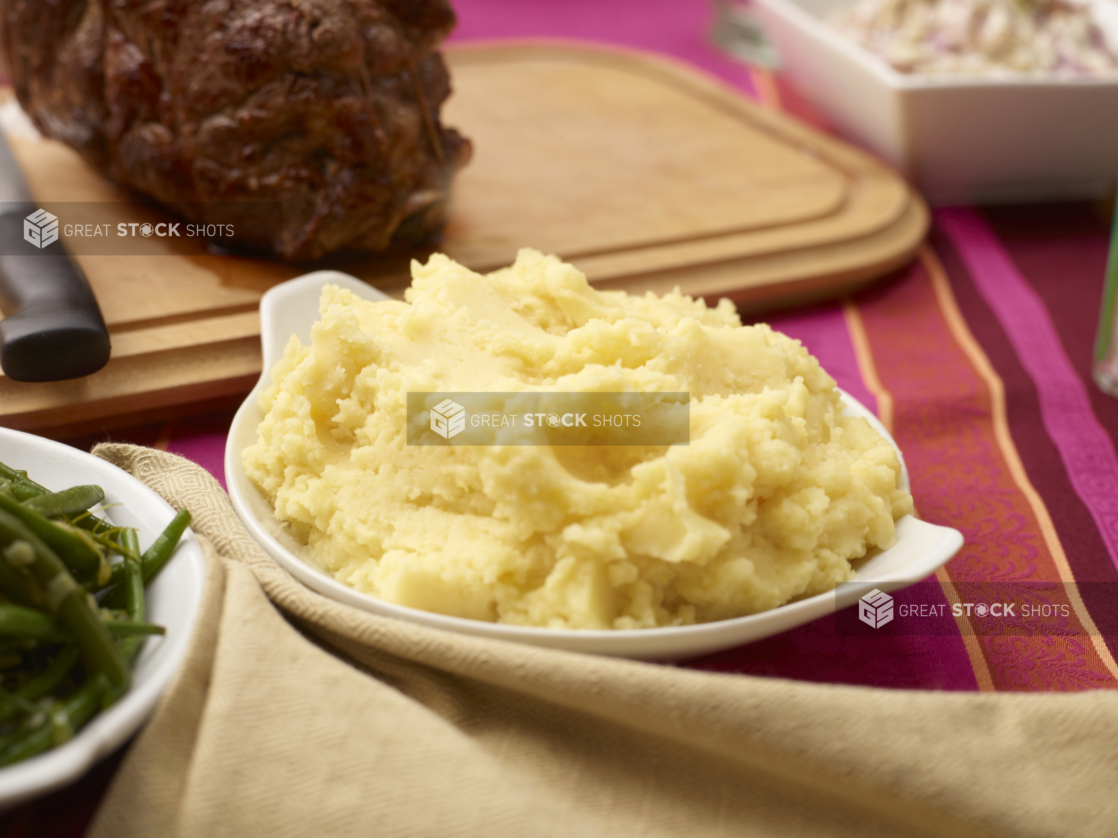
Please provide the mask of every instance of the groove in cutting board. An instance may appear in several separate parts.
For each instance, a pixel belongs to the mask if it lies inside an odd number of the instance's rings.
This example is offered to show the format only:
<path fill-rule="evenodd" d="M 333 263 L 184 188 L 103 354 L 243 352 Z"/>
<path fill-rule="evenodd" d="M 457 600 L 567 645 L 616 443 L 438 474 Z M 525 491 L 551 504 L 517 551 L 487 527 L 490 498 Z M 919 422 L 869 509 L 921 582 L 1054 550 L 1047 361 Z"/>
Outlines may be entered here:
<path fill-rule="evenodd" d="M 146 319 L 115 323 L 108 329 L 113 336 L 124 333 L 152 329 L 224 317 L 228 315 L 241 314 L 250 312 L 258 314 L 259 305 L 258 301 L 228 306 L 224 308 L 216 308 L 205 310 L 179 313 Z"/>

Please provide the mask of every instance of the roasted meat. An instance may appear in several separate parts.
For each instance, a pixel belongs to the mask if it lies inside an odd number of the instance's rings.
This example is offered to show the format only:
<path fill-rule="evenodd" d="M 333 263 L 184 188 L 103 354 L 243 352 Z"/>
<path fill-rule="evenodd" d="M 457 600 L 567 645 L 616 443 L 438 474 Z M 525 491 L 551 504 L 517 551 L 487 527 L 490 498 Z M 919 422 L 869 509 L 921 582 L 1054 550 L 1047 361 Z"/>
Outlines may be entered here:
<path fill-rule="evenodd" d="M 439 110 L 450 91 L 448 74 L 437 48 L 456 22 L 447 0 L 0 0 L 0 36 L 18 101 L 44 135 L 63 141 L 117 183 L 158 200 L 193 222 L 233 224 L 239 244 L 269 250 L 290 259 L 314 259 L 343 248 L 380 252 L 397 242 L 412 243 L 427 239 L 442 226 L 452 177 L 470 159 L 470 142 L 440 123 Z"/>

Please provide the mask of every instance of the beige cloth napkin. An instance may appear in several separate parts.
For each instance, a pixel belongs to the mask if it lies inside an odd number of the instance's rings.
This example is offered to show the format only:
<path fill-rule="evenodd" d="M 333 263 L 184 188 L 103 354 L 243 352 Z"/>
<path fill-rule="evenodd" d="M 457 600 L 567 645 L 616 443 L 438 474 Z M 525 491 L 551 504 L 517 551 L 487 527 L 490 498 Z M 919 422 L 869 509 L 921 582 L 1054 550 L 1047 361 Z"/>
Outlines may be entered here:
<path fill-rule="evenodd" d="M 199 467 L 172 455 L 133 446 L 105 445 L 94 452 L 138 477 L 171 503 L 190 508 L 209 563 L 202 614 L 186 662 L 120 769 L 92 827 L 91 838 L 188 838 L 316 836 L 830 836 L 1113 835 L 1118 823 L 1118 697 L 1112 693 L 987 695 L 876 690 L 707 673 L 547 650 L 462 636 L 364 613 L 310 592 L 267 557 L 244 530 L 218 484 Z"/>

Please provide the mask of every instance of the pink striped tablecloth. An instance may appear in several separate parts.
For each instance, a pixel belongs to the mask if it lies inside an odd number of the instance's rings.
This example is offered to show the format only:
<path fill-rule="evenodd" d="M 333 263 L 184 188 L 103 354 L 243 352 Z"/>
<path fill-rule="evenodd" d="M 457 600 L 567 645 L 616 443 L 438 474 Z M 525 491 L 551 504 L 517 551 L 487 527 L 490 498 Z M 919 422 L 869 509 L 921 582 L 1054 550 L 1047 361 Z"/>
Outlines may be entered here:
<path fill-rule="evenodd" d="M 1050 631 L 986 632 L 965 620 L 947 619 L 923 634 L 901 629 L 871 634 L 836 631 L 833 620 L 821 620 L 776 637 L 686 664 L 700 669 L 892 688 L 1006 691 L 1113 689 L 1118 680 L 1118 401 L 1101 394 L 1090 380 L 1091 353 L 1101 297 L 1110 222 L 1109 206 L 1083 203 L 1002 208 L 947 208 L 936 210 L 931 236 L 914 263 L 852 300 L 770 316 L 768 323 L 804 342 L 845 390 L 876 410 L 905 452 L 918 512 L 925 519 L 959 528 L 967 540 L 962 552 L 934 577 L 896 595 L 897 602 L 949 612 L 979 585 L 1031 590 L 1068 616 Z M 816 122 L 778 78 L 727 59 L 709 44 L 713 6 L 696 0 L 459 0 L 457 41 L 514 36 L 568 37 L 647 49 L 683 59 L 773 107 L 783 107 Z M 222 478 L 222 456 L 230 413 L 181 420 L 112 435 L 183 454 Z M 78 835 L 84 826 L 80 805 L 69 823 L 58 821 L 57 803 L 48 798 L 2 819 L 7 835 Z M 79 799 L 94 801 L 113 769 L 112 761 L 79 784 Z M 100 440 L 89 437 L 72 442 L 87 447 Z"/>

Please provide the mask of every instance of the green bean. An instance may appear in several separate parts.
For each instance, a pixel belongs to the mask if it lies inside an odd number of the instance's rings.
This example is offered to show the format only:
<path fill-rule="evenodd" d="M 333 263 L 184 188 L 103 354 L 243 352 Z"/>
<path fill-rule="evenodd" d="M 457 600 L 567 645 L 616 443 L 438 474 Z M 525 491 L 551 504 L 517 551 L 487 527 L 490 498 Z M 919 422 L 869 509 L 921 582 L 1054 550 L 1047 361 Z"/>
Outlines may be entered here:
<path fill-rule="evenodd" d="M 73 639 L 59 621 L 38 610 L 10 604 L 0 604 L 0 638 L 20 640 L 33 640 L 50 643 L 58 643 Z M 165 633 L 164 627 L 140 620 L 131 619 L 116 619 L 110 616 L 101 620 L 110 634 L 114 636 L 140 636 L 161 635 Z"/>
<path fill-rule="evenodd" d="M 177 545 L 191 520 L 191 515 L 187 509 L 180 509 L 176 513 L 171 522 L 142 555 L 141 560 L 144 584 L 149 584 L 154 580 L 170 560 Z"/>
<path fill-rule="evenodd" d="M 51 642 L 64 642 L 69 638 L 55 620 L 45 613 L 29 608 L 16 605 L 0 605 L 0 637 Z"/>
<path fill-rule="evenodd" d="M 79 485 L 57 492 L 42 494 L 23 501 L 23 505 L 40 512 L 49 517 L 73 516 L 86 511 L 103 501 L 105 496 L 101 487 L 94 485 Z"/>
<path fill-rule="evenodd" d="M 165 628 L 161 626 L 147 622 L 130 620 L 106 620 L 104 624 L 111 635 L 129 638 L 137 637 L 141 639 L 146 636 L 165 635 Z"/>
<path fill-rule="evenodd" d="M 87 577 L 107 578 L 110 571 L 104 556 L 86 532 L 61 525 L 30 506 L 20 503 L 10 494 L 0 491 L 0 509 L 15 517 L 52 549 L 68 567 Z"/>
<path fill-rule="evenodd" d="M 50 490 L 29 479 L 26 471 L 17 471 L 0 462 L 0 480 L 9 480 L 9 489 L 15 497 L 21 503 L 40 496 L 51 494 Z M 102 519 L 87 513 L 73 523 L 88 531 L 98 533 L 112 529 L 112 525 Z"/>
<path fill-rule="evenodd" d="M 23 483 L 11 483 L 7 486 L 16 499 L 21 502 L 37 496 L 42 493 L 38 489 L 27 484 Z"/>
<path fill-rule="evenodd" d="M 124 560 L 125 574 L 124 584 L 125 588 L 126 610 L 131 620 L 138 621 L 143 621 L 145 617 L 144 583 L 141 557 L 134 560 L 126 556 Z M 129 549 L 132 555 L 140 557 L 138 536 L 135 529 L 129 528 L 122 532 L 122 545 Z"/>
<path fill-rule="evenodd" d="M 0 689 L 0 703 L 5 703 L 13 707 L 17 713 L 31 714 L 40 710 L 36 704 L 15 693 Z"/>
<path fill-rule="evenodd" d="M 34 549 L 34 561 L 25 568 L 46 590 L 49 605 L 78 642 L 85 660 L 91 669 L 104 673 L 112 686 L 119 687 L 130 682 L 130 668 L 114 644 L 98 615 L 94 611 L 84 590 L 78 585 L 55 553 L 16 518 L 5 511 L 0 509 L 0 544 L 22 539 L 30 543 Z"/>
<path fill-rule="evenodd" d="M 48 492 L 48 490 L 28 478 L 26 471 L 17 471 L 0 462 L 0 477 L 10 482 L 13 493 L 20 500 L 28 499 Z"/>
<path fill-rule="evenodd" d="M 29 725 L 29 719 L 33 718 L 33 714 L 26 714 L 20 719 L 21 727 L 14 731 L 4 735 L 0 735 L 0 753 L 6 751 L 10 746 L 26 737 L 33 730 L 39 725 Z M 41 708 L 37 710 L 37 714 L 41 715 Z"/>
<path fill-rule="evenodd" d="M 120 531 L 116 530 L 109 532 L 92 532 L 85 529 L 91 539 L 109 555 L 115 553 L 135 559 L 139 559 L 139 554 L 130 548 L 123 546 L 120 540 Z M 96 580 L 92 580 L 95 589 L 99 590 L 111 585 L 113 567 L 109 567 L 109 572 Z M 82 521 L 75 521 L 73 526 L 80 526 Z"/>
<path fill-rule="evenodd" d="M 190 512 L 181 508 L 164 530 L 142 555 L 140 561 L 145 585 L 150 584 L 158 575 L 170 560 L 176 547 L 191 519 Z M 110 607 L 118 608 L 126 606 L 126 590 L 124 585 L 126 570 L 123 561 L 114 566 L 109 584 L 114 586 L 103 602 Z"/>
<path fill-rule="evenodd" d="M 32 607 L 45 607 L 45 599 L 41 590 L 31 578 L 12 565 L 6 556 L 13 545 L 7 545 L 0 555 L 0 594 L 15 604 Z"/>
<path fill-rule="evenodd" d="M 108 681 L 105 673 L 97 673 L 89 678 L 68 698 L 49 711 L 49 723 L 19 733 L 0 755 L 0 766 L 13 764 L 37 755 L 68 740 L 95 715 L 100 705 L 102 696 L 108 689 Z"/>
<path fill-rule="evenodd" d="M 124 585 L 126 610 L 131 620 L 142 621 L 145 617 L 146 607 L 142 563 L 142 557 L 135 560 L 126 557 L 122 563 L 125 569 Z M 144 640 L 142 636 L 125 637 L 120 644 L 121 653 L 130 664 L 134 662 L 140 652 Z M 139 546 L 137 532 L 129 527 L 122 534 L 122 544 L 131 549 L 133 555 L 139 556 Z M 119 696 L 119 691 L 113 691 L 107 697 L 107 701 L 114 702 Z"/>
<path fill-rule="evenodd" d="M 53 658 L 45 670 L 26 681 L 13 695 L 25 702 L 34 702 L 54 691 L 77 662 L 79 657 L 79 648 L 72 642 Z M 10 705 L 0 708 L 0 723 L 7 722 L 18 715 L 18 708 Z"/>
<path fill-rule="evenodd" d="M 108 590 L 108 593 L 103 601 L 104 605 L 115 609 L 126 609 L 126 596 L 124 584 L 126 575 L 126 567 L 123 561 L 112 565 L 112 570 L 108 581 L 104 586 L 92 588 L 96 592 Z"/>
<path fill-rule="evenodd" d="M 46 489 L 30 479 L 27 471 L 13 469 L 0 461 L 0 477 L 14 483 L 24 483 L 43 492 L 47 491 Z"/>

